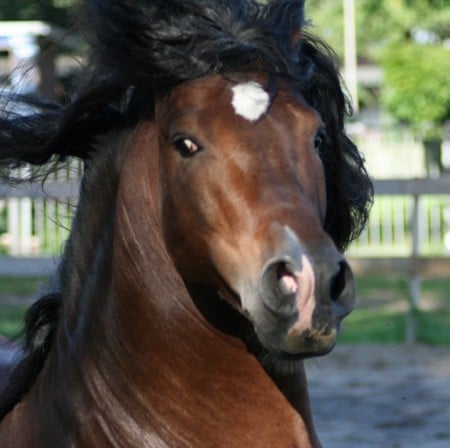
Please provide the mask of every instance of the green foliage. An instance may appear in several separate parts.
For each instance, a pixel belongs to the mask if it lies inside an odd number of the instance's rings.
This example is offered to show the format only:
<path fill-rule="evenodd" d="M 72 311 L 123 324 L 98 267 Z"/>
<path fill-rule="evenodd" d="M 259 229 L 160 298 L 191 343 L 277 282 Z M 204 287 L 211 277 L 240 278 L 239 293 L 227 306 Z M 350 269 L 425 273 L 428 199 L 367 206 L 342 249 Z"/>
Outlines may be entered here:
<path fill-rule="evenodd" d="M 385 86 L 387 90 L 384 95 L 383 101 L 395 117 L 400 120 L 415 124 L 419 122 L 442 122 L 448 113 L 448 79 L 450 54 L 442 48 L 417 48 L 411 44 L 410 49 L 403 49 L 414 30 L 425 30 L 433 33 L 440 40 L 450 37 L 450 2 L 446 0 L 354 0 L 358 59 L 362 62 L 378 62 L 382 58 L 385 63 L 390 65 Z M 306 4 L 307 17 L 311 19 L 313 32 L 323 38 L 331 45 L 342 61 L 344 52 L 343 6 L 344 0 L 308 0 Z M 366 104 L 371 102 L 373 92 L 368 93 L 360 89 L 360 101 Z M 406 62 L 409 66 L 402 71 L 402 65 Z M 396 51 L 399 57 L 396 65 Z M 418 67 L 413 67 L 416 62 Z"/>
<path fill-rule="evenodd" d="M 306 1 L 305 5 L 306 15 L 307 18 L 310 22 L 310 30 L 329 43 L 336 52 L 342 59 L 344 43 L 343 17 L 343 8 L 342 1 L 330 0 L 316 0 L 314 1 Z"/>
<path fill-rule="evenodd" d="M 441 45 L 419 45 L 408 42 L 390 45 L 383 54 L 381 61 L 385 73 L 384 88 L 382 92 L 382 102 L 389 112 L 399 120 L 418 126 L 429 123 L 439 124 L 450 118 L 450 51 Z"/>
<path fill-rule="evenodd" d="M 357 44 L 357 51 L 360 59 L 376 59 L 379 53 L 384 47 L 393 43 L 402 41 L 415 27 L 435 32 L 441 38 L 449 37 L 450 7 L 448 0 L 354 0 L 355 4 Z M 330 43 L 339 56 L 343 57 L 343 0 L 306 0 L 306 7 L 307 16 L 311 19 L 314 33 L 322 37 Z"/>
<path fill-rule="evenodd" d="M 78 0 L 42 0 L 38 1 L 30 0 L 0 0 L 0 20 L 40 20 L 65 27 L 71 26 L 75 19 L 76 7 L 79 2 Z"/>

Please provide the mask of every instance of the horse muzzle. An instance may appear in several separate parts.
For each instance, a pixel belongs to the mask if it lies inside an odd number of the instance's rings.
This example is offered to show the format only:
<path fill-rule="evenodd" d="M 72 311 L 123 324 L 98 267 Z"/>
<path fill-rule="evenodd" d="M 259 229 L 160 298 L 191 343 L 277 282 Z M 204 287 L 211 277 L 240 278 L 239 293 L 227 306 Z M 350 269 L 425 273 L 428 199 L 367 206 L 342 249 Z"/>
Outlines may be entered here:
<path fill-rule="evenodd" d="M 282 232 L 283 236 L 276 252 L 264 263 L 260 276 L 256 296 L 249 302 L 248 314 L 262 345 L 272 353 L 279 354 L 309 356 L 324 354 L 333 348 L 337 337 L 341 321 L 353 308 L 355 297 L 355 291 L 353 275 L 349 266 L 343 257 L 328 238 L 314 245 L 314 250 L 308 249 L 289 228 L 285 227 Z"/>

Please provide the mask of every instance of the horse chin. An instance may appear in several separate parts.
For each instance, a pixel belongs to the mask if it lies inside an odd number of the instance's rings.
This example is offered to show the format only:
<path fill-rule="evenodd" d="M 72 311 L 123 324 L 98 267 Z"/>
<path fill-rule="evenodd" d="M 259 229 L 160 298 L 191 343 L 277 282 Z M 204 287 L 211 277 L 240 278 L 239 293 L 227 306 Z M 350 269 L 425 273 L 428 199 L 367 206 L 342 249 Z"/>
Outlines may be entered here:
<path fill-rule="evenodd" d="M 276 337 L 269 336 L 254 324 L 255 333 L 260 345 L 260 350 L 256 353 L 259 360 L 267 370 L 288 374 L 293 373 L 302 367 L 304 359 L 326 355 L 334 348 L 339 330 L 339 325 L 327 331 L 320 331 L 306 330 L 301 336 L 282 336 L 283 332 Z M 295 340 L 290 342 L 290 338 Z"/>
<path fill-rule="evenodd" d="M 260 352 L 256 355 L 259 361 L 268 372 L 272 372 L 287 375 L 293 374 L 303 369 L 303 361 L 309 358 L 323 356 L 330 352 L 335 347 L 333 346 L 322 352 L 292 354 L 280 351 L 272 350 L 274 349 L 261 348 Z"/>

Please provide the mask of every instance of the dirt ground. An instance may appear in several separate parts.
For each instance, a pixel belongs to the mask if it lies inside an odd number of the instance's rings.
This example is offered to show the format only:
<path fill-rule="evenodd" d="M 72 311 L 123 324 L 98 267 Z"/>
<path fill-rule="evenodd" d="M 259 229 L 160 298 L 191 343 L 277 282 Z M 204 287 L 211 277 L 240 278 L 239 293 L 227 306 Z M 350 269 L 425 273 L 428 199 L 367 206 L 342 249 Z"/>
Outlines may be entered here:
<path fill-rule="evenodd" d="M 307 368 L 310 392 L 317 431 L 325 448 L 450 448 L 450 347 L 432 347 L 421 345 L 340 345 L 330 354 L 322 358 L 307 361 Z"/>

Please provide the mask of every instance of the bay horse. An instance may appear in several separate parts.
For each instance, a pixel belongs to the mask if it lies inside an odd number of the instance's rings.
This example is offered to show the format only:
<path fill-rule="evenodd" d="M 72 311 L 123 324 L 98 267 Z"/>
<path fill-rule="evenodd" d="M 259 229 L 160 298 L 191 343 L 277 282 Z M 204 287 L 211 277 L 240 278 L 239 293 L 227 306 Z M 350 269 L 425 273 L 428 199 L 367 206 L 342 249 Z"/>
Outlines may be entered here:
<path fill-rule="evenodd" d="M 331 50 L 305 30 L 303 0 L 274 0 L 264 5 L 248 0 L 155 0 L 113 1 L 86 1 L 86 33 L 92 55 L 87 79 L 70 103 L 63 106 L 21 96 L 7 96 L 7 111 L 0 118 L 0 158 L 4 167 L 32 164 L 34 176 L 44 176 L 67 157 L 77 157 L 85 161 L 78 206 L 60 266 L 46 294 L 26 314 L 24 346 L 0 349 L 0 443 L 2 448 L 81 447 L 320 447 L 311 416 L 303 359 L 329 352 L 335 344 L 341 319 L 351 311 L 355 294 L 352 273 L 342 253 L 350 241 L 358 235 L 366 221 L 373 191 L 360 153 L 344 132 L 344 117 L 348 110 Z M 36 112 L 26 116 L 14 115 L 12 104 L 29 103 Z"/>

